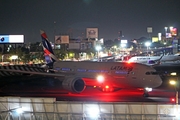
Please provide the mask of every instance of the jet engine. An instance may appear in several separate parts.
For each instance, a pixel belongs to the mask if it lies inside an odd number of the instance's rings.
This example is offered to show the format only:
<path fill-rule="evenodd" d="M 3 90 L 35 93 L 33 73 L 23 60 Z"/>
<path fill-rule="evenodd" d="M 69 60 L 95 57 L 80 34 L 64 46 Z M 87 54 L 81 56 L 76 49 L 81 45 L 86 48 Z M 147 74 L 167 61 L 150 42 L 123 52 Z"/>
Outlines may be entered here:
<path fill-rule="evenodd" d="M 74 93 L 80 93 L 84 90 L 86 86 L 85 87 L 85 83 L 82 78 L 77 78 L 79 77 L 75 78 L 70 77 L 70 78 L 63 80 L 62 84 L 63 88 L 70 91 Z"/>
<path fill-rule="evenodd" d="M 151 64 L 156 64 L 156 63 L 154 60 L 150 60 L 146 63 Z"/>

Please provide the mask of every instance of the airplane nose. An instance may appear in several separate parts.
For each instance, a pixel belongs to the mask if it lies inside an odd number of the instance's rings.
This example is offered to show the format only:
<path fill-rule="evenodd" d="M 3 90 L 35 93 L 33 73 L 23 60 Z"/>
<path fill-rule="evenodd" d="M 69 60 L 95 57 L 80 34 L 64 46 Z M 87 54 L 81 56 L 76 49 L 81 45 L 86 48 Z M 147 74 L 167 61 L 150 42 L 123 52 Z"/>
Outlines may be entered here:
<path fill-rule="evenodd" d="M 155 84 L 154 85 L 155 87 L 159 87 L 162 83 L 162 80 L 160 76 L 156 76 L 154 80 L 156 80 L 154 82 Z"/>

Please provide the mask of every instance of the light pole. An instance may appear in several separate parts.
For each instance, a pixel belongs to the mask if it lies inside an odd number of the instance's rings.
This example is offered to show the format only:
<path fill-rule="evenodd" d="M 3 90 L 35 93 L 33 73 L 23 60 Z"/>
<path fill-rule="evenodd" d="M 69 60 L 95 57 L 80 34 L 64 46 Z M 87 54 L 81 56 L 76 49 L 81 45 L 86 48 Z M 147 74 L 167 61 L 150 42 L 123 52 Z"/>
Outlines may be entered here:
<path fill-rule="evenodd" d="M 151 44 L 150 42 L 146 42 L 145 45 L 147 48 L 147 57 L 148 55 L 148 49 Z"/>
<path fill-rule="evenodd" d="M 125 50 L 126 44 L 125 43 L 121 43 L 122 53 L 123 51 L 122 60 L 123 62 L 125 54 Z"/>
<path fill-rule="evenodd" d="M 166 42 L 166 40 L 167 36 L 166 38 L 168 27 L 164 27 L 165 31 L 165 35 L 164 42 Z"/>
<path fill-rule="evenodd" d="M 3 54 L 2 57 L 2 61 L 3 63 L 4 56 Z"/>
<path fill-rule="evenodd" d="M 176 114 L 178 115 L 178 90 L 179 86 L 178 77 L 174 80 L 174 79 L 169 81 L 170 84 L 173 85 L 174 85 L 176 94 L 175 93 L 176 101 L 176 111 L 177 113 Z M 173 76 L 177 76 L 177 73 L 175 72 L 173 72 L 169 75 Z"/>
<path fill-rule="evenodd" d="M 164 27 L 165 31 L 165 37 L 167 32 L 168 27 Z"/>
<path fill-rule="evenodd" d="M 101 50 L 101 46 L 97 45 L 99 46 L 96 46 L 97 54 L 97 58 L 99 62 L 99 51 Z"/>

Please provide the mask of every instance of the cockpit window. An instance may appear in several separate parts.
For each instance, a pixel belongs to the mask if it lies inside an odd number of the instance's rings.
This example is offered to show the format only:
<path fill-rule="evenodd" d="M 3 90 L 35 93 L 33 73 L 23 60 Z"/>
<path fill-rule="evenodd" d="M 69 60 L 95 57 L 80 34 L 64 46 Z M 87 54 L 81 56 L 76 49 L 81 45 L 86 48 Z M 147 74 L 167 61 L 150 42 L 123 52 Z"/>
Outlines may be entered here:
<path fill-rule="evenodd" d="M 156 72 L 150 71 L 152 72 L 147 72 L 144 74 L 149 75 L 158 75 L 158 73 Z"/>
<path fill-rule="evenodd" d="M 151 72 L 152 75 L 158 75 L 158 73 L 156 72 Z"/>
<path fill-rule="evenodd" d="M 146 75 L 150 75 L 150 72 L 146 72 Z"/>

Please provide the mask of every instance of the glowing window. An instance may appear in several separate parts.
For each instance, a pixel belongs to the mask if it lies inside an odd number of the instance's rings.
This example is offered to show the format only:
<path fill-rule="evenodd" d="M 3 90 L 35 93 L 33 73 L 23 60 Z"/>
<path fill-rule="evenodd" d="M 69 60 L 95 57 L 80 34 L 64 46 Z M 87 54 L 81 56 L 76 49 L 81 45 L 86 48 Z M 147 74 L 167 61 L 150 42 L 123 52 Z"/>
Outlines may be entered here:
<path fill-rule="evenodd" d="M 59 68 L 55 68 L 55 70 L 59 71 L 61 69 Z"/>
<path fill-rule="evenodd" d="M 101 70 L 101 72 L 106 73 L 108 73 L 108 70 Z"/>
<path fill-rule="evenodd" d="M 127 74 L 129 72 L 123 71 L 115 71 L 116 74 Z"/>
<path fill-rule="evenodd" d="M 78 72 L 86 72 L 86 69 L 77 69 Z"/>
<path fill-rule="evenodd" d="M 88 72 L 101 72 L 101 70 L 88 70 Z"/>
<path fill-rule="evenodd" d="M 68 68 L 61 68 L 62 71 L 70 71 L 72 69 Z"/>

